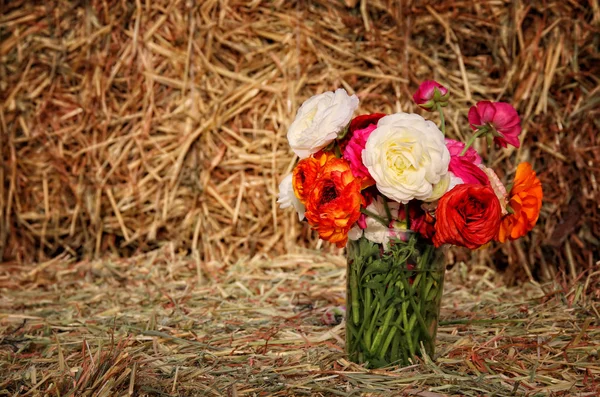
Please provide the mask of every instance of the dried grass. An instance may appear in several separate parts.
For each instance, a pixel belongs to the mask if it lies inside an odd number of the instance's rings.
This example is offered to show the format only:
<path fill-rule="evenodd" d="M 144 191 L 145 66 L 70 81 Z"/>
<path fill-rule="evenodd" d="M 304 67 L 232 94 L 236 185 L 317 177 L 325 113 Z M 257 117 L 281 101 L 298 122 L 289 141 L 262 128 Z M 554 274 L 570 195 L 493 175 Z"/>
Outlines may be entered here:
<path fill-rule="evenodd" d="M 338 256 L 325 256 L 310 250 L 278 257 L 271 261 L 254 260 L 235 266 L 198 269 L 198 263 L 167 248 L 133 258 L 76 262 L 58 258 L 32 267 L 15 265 L 3 267 L 0 281 L 0 396 L 206 396 L 395 395 L 431 397 L 459 396 L 597 396 L 600 392 L 598 353 L 600 346 L 600 271 L 583 277 L 572 288 L 557 282 L 543 285 L 527 283 L 518 288 L 503 285 L 500 275 L 488 268 L 458 266 L 448 272 L 437 345 L 437 356 L 408 367 L 369 371 L 346 360 L 343 353 L 344 323 L 332 327 L 322 324 L 321 317 L 326 308 L 343 304 L 345 296 L 345 262 Z"/>
<path fill-rule="evenodd" d="M 543 2 L 499 1 L 390 2 L 366 0 L 343 3 L 326 1 L 200 1 L 141 1 L 93 1 L 88 3 L 11 1 L 4 4 L 0 24 L 0 216 L 0 256 L 7 261 L 44 261 L 64 252 L 74 258 L 90 258 L 112 253 L 125 257 L 173 243 L 203 263 L 235 264 L 257 256 L 274 257 L 298 246 L 318 246 L 306 225 L 300 226 L 292 213 L 278 211 L 275 199 L 278 182 L 295 162 L 284 135 L 299 105 L 310 95 L 342 86 L 361 98 L 360 112 L 415 110 L 409 96 L 421 80 L 434 77 L 451 88 L 453 105 L 447 117 L 455 135 L 465 134 L 467 108 L 481 98 L 513 102 L 523 116 L 524 140 L 521 149 L 485 155 L 508 181 L 519 161 L 531 161 L 544 183 L 545 201 L 539 226 L 529 237 L 517 243 L 491 249 L 474 259 L 508 269 L 509 282 L 520 279 L 550 279 L 563 272 L 573 277 L 596 264 L 600 234 L 598 181 L 600 177 L 598 40 L 600 13 L 598 2 L 550 1 Z"/>

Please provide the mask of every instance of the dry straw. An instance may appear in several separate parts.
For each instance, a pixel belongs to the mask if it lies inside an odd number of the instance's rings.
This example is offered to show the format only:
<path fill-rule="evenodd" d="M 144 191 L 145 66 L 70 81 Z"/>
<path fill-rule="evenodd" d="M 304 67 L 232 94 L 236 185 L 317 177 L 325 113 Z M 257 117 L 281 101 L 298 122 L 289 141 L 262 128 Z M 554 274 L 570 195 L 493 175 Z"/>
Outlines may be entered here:
<path fill-rule="evenodd" d="M 453 105 L 448 117 L 452 135 L 464 139 L 467 108 L 482 98 L 512 102 L 523 116 L 524 142 L 521 149 L 484 154 L 509 182 L 519 161 L 530 161 L 541 176 L 546 196 L 539 226 L 526 241 L 490 249 L 479 260 L 512 269 L 507 274 L 516 279 L 553 278 L 558 271 L 574 276 L 593 266 L 599 243 L 598 189 L 600 146 L 598 139 L 599 71 L 597 38 L 600 18 L 599 2 L 552 1 L 548 2 L 502 1 L 388 2 L 369 0 L 344 2 L 320 1 L 138 1 L 42 2 L 12 1 L 4 5 L 0 23 L 0 218 L 0 256 L 7 261 L 42 261 L 62 253 L 77 258 L 92 258 L 112 252 L 121 256 L 150 251 L 171 242 L 203 263 L 236 264 L 253 257 L 280 255 L 299 245 L 315 247 L 316 241 L 305 226 L 300 226 L 289 211 L 279 212 L 275 200 L 278 182 L 295 162 L 284 136 L 297 107 L 310 95 L 341 86 L 360 95 L 360 112 L 414 110 L 409 96 L 422 79 L 435 78 L 451 88 Z"/>
<path fill-rule="evenodd" d="M 456 268 L 448 272 L 437 342 L 437 356 L 416 362 L 412 366 L 369 371 L 348 361 L 343 354 L 344 324 L 325 326 L 320 319 L 326 308 L 343 304 L 345 291 L 345 263 L 342 258 L 307 251 L 279 257 L 272 261 L 256 260 L 225 268 L 207 268 L 201 278 L 194 261 L 167 248 L 128 259 L 74 262 L 61 258 L 31 266 L 5 265 L 0 280 L 0 395 L 13 396 L 330 396 L 386 395 L 432 397 L 455 396 L 597 396 L 600 392 L 598 354 L 600 347 L 599 309 L 600 271 L 583 277 L 572 288 L 557 282 L 541 286 L 529 283 L 518 288 L 506 288 L 499 280 L 500 276 L 488 267 Z"/>

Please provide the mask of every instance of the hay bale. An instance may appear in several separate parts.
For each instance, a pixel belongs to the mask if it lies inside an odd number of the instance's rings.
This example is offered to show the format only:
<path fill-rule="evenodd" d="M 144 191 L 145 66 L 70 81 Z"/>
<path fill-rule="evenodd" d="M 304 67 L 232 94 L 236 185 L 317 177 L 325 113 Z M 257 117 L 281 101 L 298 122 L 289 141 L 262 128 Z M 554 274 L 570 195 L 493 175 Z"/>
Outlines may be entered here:
<path fill-rule="evenodd" d="M 599 159 L 597 78 L 600 74 L 597 43 L 598 7 L 585 7 L 574 2 L 444 2 L 438 3 L 365 1 L 357 2 L 214 1 L 190 2 L 164 0 L 155 2 L 51 2 L 45 5 L 24 1 L 9 2 L 0 18 L 0 149 L 2 160 L 0 171 L 0 255 L 4 260 L 39 261 L 65 252 L 74 257 L 90 257 L 112 252 L 123 257 L 170 244 L 207 262 L 236 263 L 251 257 L 284 253 L 293 247 L 317 244 L 305 225 L 299 225 L 293 214 L 279 211 L 274 198 L 280 178 L 292 168 L 294 159 L 285 139 L 286 129 L 302 101 L 315 93 L 341 86 L 360 95 L 360 112 L 415 110 L 409 96 L 423 78 L 436 78 L 451 88 L 453 103 L 448 115 L 452 135 L 463 138 L 468 107 L 482 98 L 512 102 L 523 117 L 524 139 L 522 149 L 483 154 L 509 180 L 519 161 L 531 161 L 543 182 L 546 198 L 538 228 L 523 241 L 488 250 L 479 260 L 511 268 L 510 277 L 550 278 L 560 271 L 573 275 L 596 264 L 600 231 L 598 208 Z"/>

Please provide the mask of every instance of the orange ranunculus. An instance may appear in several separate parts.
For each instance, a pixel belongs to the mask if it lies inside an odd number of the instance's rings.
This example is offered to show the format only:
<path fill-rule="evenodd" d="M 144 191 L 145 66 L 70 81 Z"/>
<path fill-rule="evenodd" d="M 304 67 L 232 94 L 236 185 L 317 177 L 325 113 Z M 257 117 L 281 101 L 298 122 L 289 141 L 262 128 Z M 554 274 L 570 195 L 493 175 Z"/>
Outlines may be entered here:
<path fill-rule="evenodd" d="M 312 228 L 318 232 L 321 239 L 334 243 L 341 248 L 345 246 L 348 238 L 348 232 L 359 218 L 361 205 L 365 206 L 365 201 L 361 193 L 361 180 L 353 175 L 347 161 L 329 155 L 318 172 L 311 190 L 305 196 L 306 211 L 305 215 Z M 321 163 L 323 156 L 316 159 Z"/>
<path fill-rule="evenodd" d="M 334 154 L 330 152 L 318 152 L 313 156 L 300 160 L 293 171 L 293 185 L 294 191 L 299 200 L 304 204 L 306 203 L 306 199 L 314 187 L 317 177 L 321 172 L 325 164 L 331 159 L 335 158 Z"/>
<path fill-rule="evenodd" d="M 529 163 L 525 162 L 518 165 L 513 186 L 509 194 L 509 201 L 508 205 L 512 211 L 511 213 L 503 218 L 500 227 L 496 240 L 504 243 L 507 239 L 514 240 L 519 238 L 532 230 L 538 219 L 542 203 L 543 193 L 541 183 Z"/>

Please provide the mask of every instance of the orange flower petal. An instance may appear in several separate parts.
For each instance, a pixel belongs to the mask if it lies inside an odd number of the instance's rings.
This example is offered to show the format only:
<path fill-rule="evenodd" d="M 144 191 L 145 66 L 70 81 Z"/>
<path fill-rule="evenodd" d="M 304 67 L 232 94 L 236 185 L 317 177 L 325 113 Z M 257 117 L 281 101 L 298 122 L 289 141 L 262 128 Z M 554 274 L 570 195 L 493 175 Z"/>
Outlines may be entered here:
<path fill-rule="evenodd" d="M 509 205 L 513 212 L 503 218 L 496 240 L 504 243 L 507 239 L 512 240 L 518 239 L 533 229 L 538 220 L 543 198 L 543 192 L 541 184 L 530 164 L 525 162 L 518 165 L 513 187 L 509 194 Z"/>
<path fill-rule="evenodd" d="M 360 192 L 361 188 L 361 180 L 354 177 L 346 160 L 323 154 L 314 159 L 320 165 L 317 174 L 309 193 L 305 195 L 306 217 L 312 228 L 318 232 L 321 239 L 334 243 L 339 247 L 344 247 L 347 241 L 349 231 L 360 216 L 360 207 L 366 203 Z M 302 186 L 303 191 L 307 191 L 306 186 Z"/>

